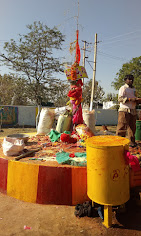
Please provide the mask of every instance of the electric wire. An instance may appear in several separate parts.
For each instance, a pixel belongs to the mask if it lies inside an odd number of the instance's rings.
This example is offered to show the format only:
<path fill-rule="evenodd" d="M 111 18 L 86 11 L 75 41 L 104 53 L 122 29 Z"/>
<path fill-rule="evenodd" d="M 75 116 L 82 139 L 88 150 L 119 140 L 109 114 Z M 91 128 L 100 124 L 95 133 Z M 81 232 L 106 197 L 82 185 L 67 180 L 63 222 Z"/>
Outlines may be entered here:
<path fill-rule="evenodd" d="M 132 37 L 131 39 L 130 37 L 126 38 L 117 40 L 114 39 L 116 39 L 134 34 L 140 32 L 141 32 L 141 30 L 138 30 L 130 32 L 124 34 L 118 35 L 111 38 L 103 39 L 105 40 L 100 42 L 102 46 L 105 45 L 121 42 L 128 40 L 128 41 L 131 40 L 136 39 L 141 37 L 141 36 L 136 37 L 138 36 L 137 35 Z M 77 30 L 78 28 L 79 23 L 78 25 L 79 11 L 79 0 L 77 1 L 78 7 L 78 12 L 76 16 L 70 17 L 64 20 L 64 22 L 63 22 L 56 27 L 58 27 L 62 26 L 72 19 L 76 19 L 77 21 Z M 98 55 L 111 58 L 112 59 L 123 61 L 123 60 L 125 61 L 126 59 L 119 57 L 111 55 L 107 53 L 101 52 L 103 51 L 98 51 Z M 89 58 L 90 57 L 92 52 L 94 48 L 94 44 L 91 45 L 91 50 L 87 57 Z M 66 50 L 70 44 L 66 44 L 64 48 L 61 49 Z M 8 41 L 4 40 L 0 40 L 0 41 L 2 44 Z M 65 55 L 66 59 L 68 56 L 68 55 L 66 52 Z M 86 60 L 89 64 L 91 67 L 90 62 L 90 61 Z M 110 49 L 112 47 L 111 45 Z M 73 55 L 69 56 L 72 57 L 72 56 Z M 109 42 L 104 42 L 107 41 Z M 17 42 L 16 40 L 15 42 Z"/>
<path fill-rule="evenodd" d="M 123 42 L 129 40 L 127 41 L 134 40 L 140 38 L 141 38 L 141 35 L 137 36 L 135 36 L 131 38 L 128 37 L 128 38 L 121 39 L 113 41 L 108 41 L 110 42 L 103 43 L 103 42 L 102 40 L 102 45 L 113 44 L 114 43 Z"/>
<path fill-rule="evenodd" d="M 89 65 L 92 69 L 93 71 L 93 68 L 90 63 L 90 61 L 86 60 L 87 61 Z"/>
<path fill-rule="evenodd" d="M 111 55 L 107 53 L 101 52 L 103 51 L 98 51 L 98 54 L 101 55 L 109 57 L 109 58 L 118 60 L 123 61 L 128 60 L 125 58 L 119 57 Z"/>
<path fill-rule="evenodd" d="M 114 37 L 105 39 L 105 41 L 109 41 L 114 39 L 117 38 L 125 36 L 136 33 L 137 32 L 141 32 L 141 28 L 140 30 L 138 30 L 130 32 L 120 35 L 118 35 Z"/>

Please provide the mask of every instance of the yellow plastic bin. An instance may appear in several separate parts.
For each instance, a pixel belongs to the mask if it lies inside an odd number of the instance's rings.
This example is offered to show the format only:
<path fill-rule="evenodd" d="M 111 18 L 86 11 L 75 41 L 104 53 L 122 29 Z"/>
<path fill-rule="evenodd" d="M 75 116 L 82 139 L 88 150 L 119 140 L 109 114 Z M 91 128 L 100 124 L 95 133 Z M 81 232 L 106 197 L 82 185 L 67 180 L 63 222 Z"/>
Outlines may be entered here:
<path fill-rule="evenodd" d="M 129 191 L 129 166 L 125 162 L 124 154 L 124 150 L 128 150 L 129 144 L 129 140 L 125 138 L 117 136 L 108 136 L 95 136 L 88 138 L 86 142 L 87 160 L 87 193 L 90 199 L 95 202 L 104 205 L 108 205 L 113 206 L 120 205 L 128 201 L 130 196 Z"/>
<path fill-rule="evenodd" d="M 104 205 L 104 220 L 103 224 L 108 228 L 112 226 L 112 206 L 121 205 L 128 201 L 130 196 L 129 191 L 129 166 L 125 164 L 124 151 L 129 149 L 129 140 L 118 136 L 111 136 L 105 135 L 103 136 L 95 136 L 88 138 L 86 142 L 87 162 L 87 193 L 89 197 L 92 201 L 102 205 Z"/>

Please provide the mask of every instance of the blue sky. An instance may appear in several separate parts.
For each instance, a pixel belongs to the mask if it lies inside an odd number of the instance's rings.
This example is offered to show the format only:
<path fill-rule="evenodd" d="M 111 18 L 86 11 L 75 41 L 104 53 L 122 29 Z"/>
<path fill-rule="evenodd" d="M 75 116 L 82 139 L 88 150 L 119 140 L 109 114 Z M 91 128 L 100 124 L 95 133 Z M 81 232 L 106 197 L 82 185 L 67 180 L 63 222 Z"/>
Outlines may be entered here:
<path fill-rule="evenodd" d="M 93 47 L 94 43 L 95 33 L 97 33 L 98 39 L 97 58 L 96 79 L 103 88 L 106 93 L 119 93 L 111 87 L 111 83 L 114 79 L 117 73 L 124 63 L 129 62 L 132 58 L 141 56 L 141 0 L 79 0 L 79 16 L 78 20 L 79 26 L 79 40 L 80 48 L 83 48 L 83 44 L 82 40 L 85 40 L 90 43 L 85 56 L 88 56 L 85 67 L 87 71 L 89 78 L 92 78 L 93 70 L 92 72 L 93 63 L 87 61 L 93 61 L 94 55 Z M 0 6 L 1 10 L 0 19 L 0 51 L 1 53 L 5 41 L 8 41 L 12 38 L 16 40 L 19 34 L 25 34 L 28 32 L 26 25 L 31 24 L 35 21 L 40 21 L 50 27 L 57 26 L 62 33 L 66 35 L 66 40 L 63 46 L 63 52 L 62 54 L 67 60 L 74 61 L 74 55 L 71 55 L 69 51 L 69 46 L 75 39 L 77 25 L 78 7 L 78 0 L 4 0 L 0 0 Z M 8 71 L 4 68 L 0 66 L 0 72 L 2 75 Z M 61 76 L 57 76 L 64 80 L 66 80 L 65 74 Z M 81 63 L 82 65 L 83 50 L 81 50 Z"/>

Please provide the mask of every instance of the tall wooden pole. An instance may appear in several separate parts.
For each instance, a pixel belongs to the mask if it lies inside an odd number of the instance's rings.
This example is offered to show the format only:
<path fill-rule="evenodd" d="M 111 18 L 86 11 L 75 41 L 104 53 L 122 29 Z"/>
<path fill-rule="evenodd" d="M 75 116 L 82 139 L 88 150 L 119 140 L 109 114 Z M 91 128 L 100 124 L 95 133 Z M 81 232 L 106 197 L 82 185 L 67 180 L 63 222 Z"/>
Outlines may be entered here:
<path fill-rule="evenodd" d="M 93 74 L 92 85 L 91 96 L 90 107 L 90 111 L 92 111 L 93 107 L 93 103 L 95 88 L 95 83 L 96 69 L 96 63 L 97 49 L 97 34 L 95 34 L 95 38 L 94 51 L 94 61 Z"/>

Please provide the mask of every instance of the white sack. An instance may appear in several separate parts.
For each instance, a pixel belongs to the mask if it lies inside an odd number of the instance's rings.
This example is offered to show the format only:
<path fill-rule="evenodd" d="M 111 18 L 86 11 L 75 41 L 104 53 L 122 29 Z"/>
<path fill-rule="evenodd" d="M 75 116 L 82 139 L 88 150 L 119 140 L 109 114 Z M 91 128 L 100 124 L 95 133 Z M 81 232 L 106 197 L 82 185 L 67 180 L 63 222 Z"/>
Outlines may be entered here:
<path fill-rule="evenodd" d="M 37 135 L 45 135 L 49 133 L 52 127 L 54 121 L 55 115 L 54 109 L 43 107 L 45 108 L 42 108 L 40 115 L 39 121 L 37 129 Z"/>
<path fill-rule="evenodd" d="M 84 109 L 83 114 L 83 119 L 85 123 L 87 126 L 87 128 L 88 126 L 90 130 L 95 134 L 95 111 L 94 110 L 90 111 L 86 110 L 86 112 Z"/>

